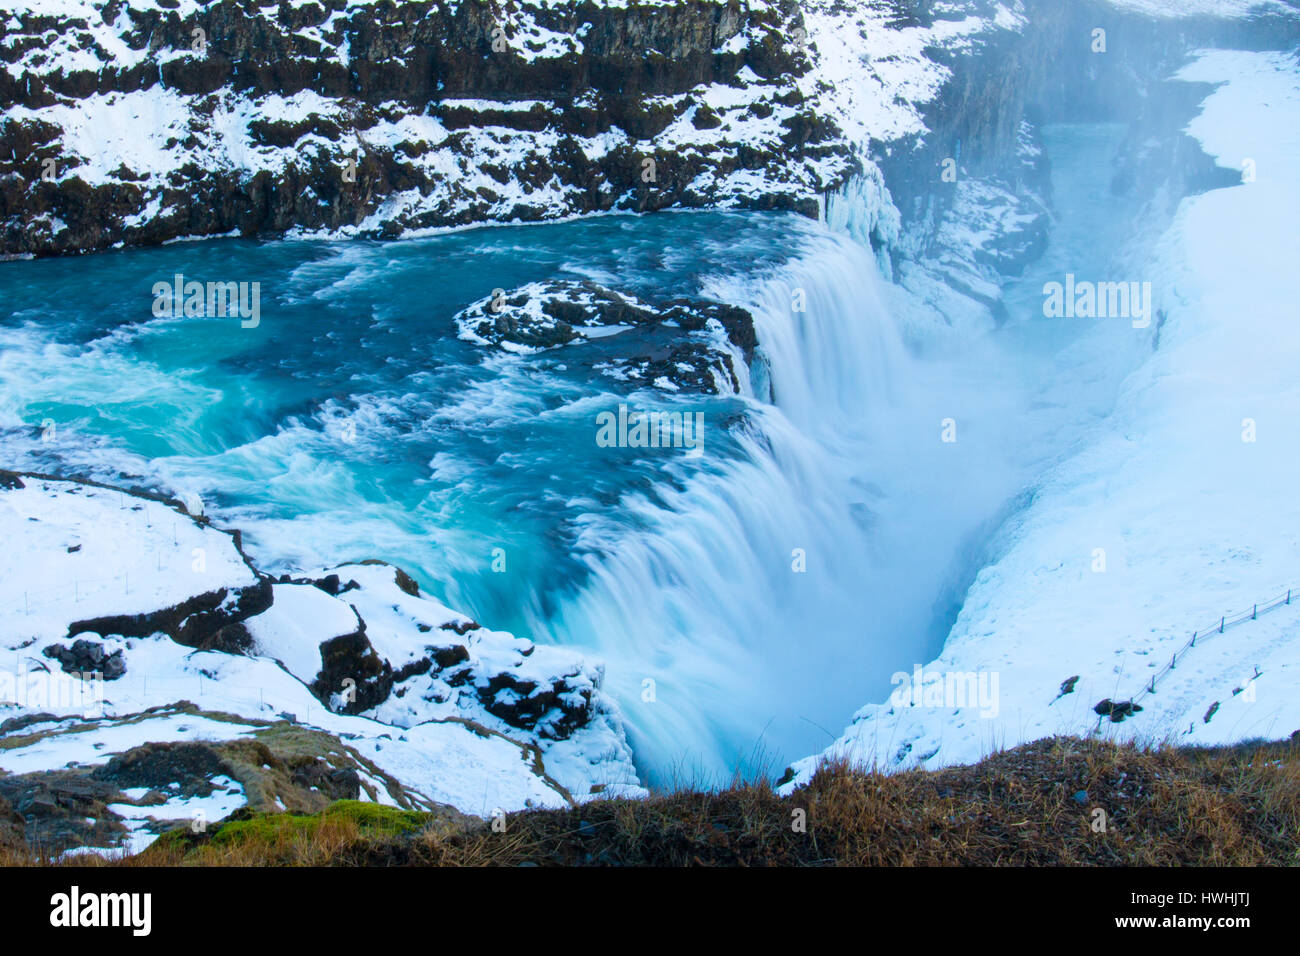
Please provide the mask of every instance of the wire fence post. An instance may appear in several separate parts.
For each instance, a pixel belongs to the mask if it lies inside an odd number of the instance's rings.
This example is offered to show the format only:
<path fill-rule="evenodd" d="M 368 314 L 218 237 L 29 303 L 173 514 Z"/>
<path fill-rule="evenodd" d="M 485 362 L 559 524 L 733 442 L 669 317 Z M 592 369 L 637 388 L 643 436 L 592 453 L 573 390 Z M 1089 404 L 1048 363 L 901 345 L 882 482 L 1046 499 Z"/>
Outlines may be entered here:
<path fill-rule="evenodd" d="M 1226 618 L 1226 616 L 1221 618 L 1221 622 L 1219 630 L 1220 634 L 1224 633 L 1224 629 Z"/>

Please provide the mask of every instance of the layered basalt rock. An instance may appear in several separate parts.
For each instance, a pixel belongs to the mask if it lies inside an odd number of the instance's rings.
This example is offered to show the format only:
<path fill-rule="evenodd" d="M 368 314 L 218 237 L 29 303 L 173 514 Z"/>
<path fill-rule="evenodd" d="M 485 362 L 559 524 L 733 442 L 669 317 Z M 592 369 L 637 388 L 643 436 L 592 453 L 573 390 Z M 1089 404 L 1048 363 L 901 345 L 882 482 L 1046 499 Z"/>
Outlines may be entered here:
<path fill-rule="evenodd" d="M 512 727 L 535 731 L 544 737 L 560 740 L 566 739 L 590 720 L 593 687 L 582 682 L 571 683 L 563 677 L 544 684 L 532 679 L 520 679 L 506 671 L 487 678 L 477 689 L 478 696 L 486 710 Z"/>
<path fill-rule="evenodd" d="M 357 631 L 322 641 L 320 645 L 321 668 L 309 687 L 317 698 L 340 713 L 357 714 L 381 704 L 391 692 L 393 681 L 392 667 L 377 654 L 365 635 L 364 623 L 358 619 L 360 625 Z"/>
<path fill-rule="evenodd" d="M 157 610 L 132 614 L 112 615 L 75 621 L 69 626 L 68 637 L 89 633 L 142 637 L 159 632 L 165 633 L 178 643 L 198 649 L 242 653 L 252 644 L 243 621 L 269 608 L 272 602 L 270 582 L 264 578 L 247 587 L 225 587 L 193 596 L 178 604 Z"/>
<path fill-rule="evenodd" d="M 818 195 L 853 170 L 846 143 L 798 89 L 810 59 L 792 37 L 800 23 L 797 3 L 705 0 L 649 5 L 410 2 L 366 5 L 342 0 L 268 7 L 249 0 L 168 9 L 121 0 L 84 0 L 78 16 L 11 12 L 0 45 L 0 101 L 12 104 L 0 117 L 0 154 L 11 161 L 0 181 L 0 253 L 46 255 L 217 234 L 272 235 L 293 229 L 391 237 L 413 229 L 492 221 L 530 221 L 612 209 L 650 210 L 674 206 L 737 205 L 816 212 Z M 111 138 L 89 142 L 82 118 Z"/>

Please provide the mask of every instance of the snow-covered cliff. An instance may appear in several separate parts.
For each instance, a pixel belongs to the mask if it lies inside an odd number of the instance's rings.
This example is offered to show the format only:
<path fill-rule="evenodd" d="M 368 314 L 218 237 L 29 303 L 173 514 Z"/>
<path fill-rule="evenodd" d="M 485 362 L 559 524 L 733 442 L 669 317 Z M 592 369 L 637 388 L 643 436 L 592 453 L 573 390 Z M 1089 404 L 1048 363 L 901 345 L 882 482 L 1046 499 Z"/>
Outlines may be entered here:
<path fill-rule="evenodd" d="M 300 233 L 393 236 L 425 229 L 488 222 L 534 221 L 611 210 L 652 210 L 676 205 L 795 209 L 816 216 L 822 196 L 870 169 L 869 147 L 923 130 L 919 107 L 936 96 L 949 72 L 938 55 L 961 54 L 987 36 L 1022 25 L 1011 4 L 979 0 L 958 3 L 698 0 L 647 3 L 481 2 L 328 0 L 270 7 L 246 0 L 217 4 L 59 0 L 34 4 L 5 0 L 0 37 L 0 154 L 9 161 L 0 179 L 0 253 L 41 255 L 158 242 L 182 236 Z"/>

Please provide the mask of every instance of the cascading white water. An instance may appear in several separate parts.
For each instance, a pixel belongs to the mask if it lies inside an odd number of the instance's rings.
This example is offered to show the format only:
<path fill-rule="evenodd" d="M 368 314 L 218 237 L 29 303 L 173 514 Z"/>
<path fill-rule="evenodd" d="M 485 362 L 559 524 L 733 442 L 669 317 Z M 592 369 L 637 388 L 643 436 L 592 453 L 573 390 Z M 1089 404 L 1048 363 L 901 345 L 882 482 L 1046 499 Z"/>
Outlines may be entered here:
<path fill-rule="evenodd" d="M 779 762 L 812 751 L 840 729 L 860 704 L 888 692 L 890 674 L 922 660 L 935 642 L 935 607 L 949 565 L 971 523 L 945 493 L 957 479 L 941 459 L 957 454 L 938 440 L 943 398 L 925 383 L 941 380 L 917 368 L 882 297 L 884 285 L 871 252 L 847 238 L 819 229 L 808 237 L 806 253 L 758 285 L 718 279 L 707 292 L 752 309 L 771 376 L 774 404 L 751 403 L 751 422 L 738 437 L 746 453 L 695 476 L 681 490 L 659 487 L 654 501 L 642 495 L 620 502 L 618 517 L 590 515 L 580 543 L 593 553 L 587 585 L 534 627 L 558 640 L 592 649 L 607 661 L 607 688 L 621 704 L 643 772 L 651 780 L 717 783 L 739 770 L 780 769 Z"/>
<path fill-rule="evenodd" d="M 608 662 L 608 687 L 622 704 L 642 770 L 651 781 L 719 782 L 737 770 L 752 771 L 821 750 L 865 703 L 887 700 L 894 675 L 934 659 L 987 545 L 1021 492 L 1110 407 L 1125 375 L 1149 345 L 1122 322 L 1064 326 L 1042 320 L 1042 284 L 1065 270 L 1105 274 L 1112 244 L 1097 239 L 1118 234 L 1132 215 L 1120 198 L 1059 206 L 1061 222 L 1043 259 L 1004 292 L 1011 320 L 1001 329 L 977 315 L 951 324 L 907 290 L 885 281 L 865 240 L 893 222 L 885 195 L 865 181 L 827 204 L 827 223 L 804 238 L 803 254 L 761 283 L 717 279 L 707 293 L 751 308 L 770 373 L 773 404 L 752 403 L 741 456 L 692 479 L 683 489 L 622 502 L 638 533 L 598 515 L 588 519 L 591 578 L 542 628 L 555 637 L 595 649 Z M 1119 131 L 1110 128 L 1066 127 L 1046 130 L 1058 196 L 1103 195 Z M 795 548 L 803 550 L 807 571 L 792 571 Z M 654 681 L 654 701 L 643 699 L 646 680 Z"/>

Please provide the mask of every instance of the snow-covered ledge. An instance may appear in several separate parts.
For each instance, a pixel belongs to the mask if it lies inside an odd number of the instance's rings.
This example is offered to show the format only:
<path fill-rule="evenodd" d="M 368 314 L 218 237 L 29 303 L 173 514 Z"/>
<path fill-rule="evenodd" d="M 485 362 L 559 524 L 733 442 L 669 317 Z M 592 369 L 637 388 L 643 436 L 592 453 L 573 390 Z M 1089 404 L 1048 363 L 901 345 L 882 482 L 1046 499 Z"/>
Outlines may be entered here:
<path fill-rule="evenodd" d="M 380 562 L 343 566 L 274 582 L 254 568 L 239 547 L 239 538 L 167 499 L 76 480 L 0 472 L 0 604 L 10 625 L 0 637 L 0 775 L 39 775 L 64 769 L 100 768 L 146 744 L 228 742 L 286 724 L 323 733 L 325 756 L 344 747 L 364 761 L 361 797 L 414 806 L 447 805 L 477 817 L 534 806 L 562 807 L 597 795 L 642 794 L 618 715 L 599 689 L 603 671 L 574 653 L 489 630 L 426 596 L 402 570 Z M 242 804 L 246 782 L 213 772 L 212 796 L 135 807 L 128 792 L 110 807 L 133 834 L 115 847 L 140 850 L 166 820 L 186 817 L 195 805 L 226 812 Z"/>

